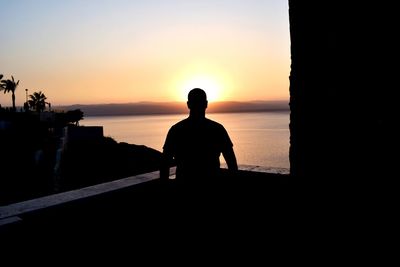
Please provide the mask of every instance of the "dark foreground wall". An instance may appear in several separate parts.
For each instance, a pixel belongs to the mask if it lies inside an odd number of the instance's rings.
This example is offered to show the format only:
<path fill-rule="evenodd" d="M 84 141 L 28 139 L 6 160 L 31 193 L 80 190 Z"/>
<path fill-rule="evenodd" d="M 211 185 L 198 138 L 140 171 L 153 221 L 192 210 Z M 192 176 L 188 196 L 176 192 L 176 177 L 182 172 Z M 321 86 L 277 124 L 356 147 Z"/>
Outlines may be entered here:
<path fill-rule="evenodd" d="M 395 43 L 394 18 L 390 7 L 379 2 L 357 4 L 351 4 L 335 1 L 289 1 L 289 5 L 292 65 L 290 74 L 291 140 L 290 154 L 291 172 L 296 178 L 313 182 L 335 184 L 341 186 L 386 183 L 393 181 L 396 170 L 396 154 L 395 143 L 397 143 L 395 109 L 398 104 L 395 96 L 398 85 L 396 81 L 395 63 L 396 47 Z"/>

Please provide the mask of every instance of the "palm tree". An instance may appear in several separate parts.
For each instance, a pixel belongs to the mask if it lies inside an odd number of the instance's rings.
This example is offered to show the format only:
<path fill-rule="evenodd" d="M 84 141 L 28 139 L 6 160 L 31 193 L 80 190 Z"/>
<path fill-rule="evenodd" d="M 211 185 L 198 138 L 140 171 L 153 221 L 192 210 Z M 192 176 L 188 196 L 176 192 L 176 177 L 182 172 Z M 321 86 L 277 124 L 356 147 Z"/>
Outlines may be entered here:
<path fill-rule="evenodd" d="M 15 91 L 19 83 L 19 79 L 16 83 L 13 76 L 10 77 L 12 77 L 11 81 L 10 79 L 5 80 L 1 80 L 0 87 L 1 90 L 4 90 L 4 93 L 8 93 L 11 92 L 12 94 L 12 99 L 13 111 L 17 110 L 16 109 L 15 102 Z"/>
<path fill-rule="evenodd" d="M 39 92 L 35 92 L 31 95 L 29 95 L 30 99 L 29 101 L 28 99 L 28 104 L 31 108 L 35 110 L 39 113 L 43 111 L 44 111 L 46 105 L 46 101 L 44 101 L 48 98 L 40 91 Z"/>

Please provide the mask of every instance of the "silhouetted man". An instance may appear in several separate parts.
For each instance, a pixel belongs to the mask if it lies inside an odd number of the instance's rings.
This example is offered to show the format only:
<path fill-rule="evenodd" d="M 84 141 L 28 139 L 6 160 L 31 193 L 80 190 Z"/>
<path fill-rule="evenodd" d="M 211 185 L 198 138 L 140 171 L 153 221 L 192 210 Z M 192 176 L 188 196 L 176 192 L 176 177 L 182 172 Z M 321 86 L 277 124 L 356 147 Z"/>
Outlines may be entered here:
<path fill-rule="evenodd" d="M 190 111 L 189 117 L 177 123 L 171 127 L 168 133 L 163 147 L 164 167 L 161 168 L 160 174 L 162 179 L 168 179 L 169 173 L 169 167 L 171 162 L 175 161 L 177 167 L 176 172 L 176 180 L 183 182 L 200 182 L 218 176 L 220 169 L 220 161 L 219 159 L 221 152 L 224 157 L 229 170 L 237 171 L 238 167 L 233 148 L 233 145 L 225 128 L 220 124 L 205 117 L 205 113 L 208 103 L 205 91 L 199 88 L 195 88 L 189 91 L 187 105 Z"/>

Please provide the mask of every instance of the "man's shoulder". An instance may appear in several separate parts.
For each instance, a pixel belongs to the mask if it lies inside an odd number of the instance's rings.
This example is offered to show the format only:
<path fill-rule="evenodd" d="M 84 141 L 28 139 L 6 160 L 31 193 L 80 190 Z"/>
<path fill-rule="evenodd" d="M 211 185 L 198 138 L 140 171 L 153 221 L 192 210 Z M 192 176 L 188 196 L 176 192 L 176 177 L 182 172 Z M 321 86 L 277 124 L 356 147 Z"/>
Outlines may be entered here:
<path fill-rule="evenodd" d="M 174 124 L 171 128 L 172 130 L 176 130 L 188 127 L 193 127 L 193 125 L 195 125 L 199 123 L 199 122 L 195 122 L 195 124 L 190 118 L 186 118 Z M 216 121 L 206 118 L 204 118 L 203 122 L 201 122 L 200 121 L 200 125 L 205 125 L 208 127 L 210 127 L 216 129 L 224 129 L 224 126 L 220 123 Z"/>
<path fill-rule="evenodd" d="M 183 119 L 175 123 L 172 127 L 180 126 L 183 125 L 187 124 L 188 120 L 188 118 L 184 118 L 186 119 Z"/>
<path fill-rule="evenodd" d="M 216 121 L 206 118 L 206 122 L 210 125 L 217 128 L 224 128 L 224 126 L 220 123 Z"/>
<path fill-rule="evenodd" d="M 188 118 L 184 118 L 186 119 L 181 119 L 183 120 L 179 121 L 171 126 L 170 130 L 174 130 L 184 127 L 188 124 Z"/>

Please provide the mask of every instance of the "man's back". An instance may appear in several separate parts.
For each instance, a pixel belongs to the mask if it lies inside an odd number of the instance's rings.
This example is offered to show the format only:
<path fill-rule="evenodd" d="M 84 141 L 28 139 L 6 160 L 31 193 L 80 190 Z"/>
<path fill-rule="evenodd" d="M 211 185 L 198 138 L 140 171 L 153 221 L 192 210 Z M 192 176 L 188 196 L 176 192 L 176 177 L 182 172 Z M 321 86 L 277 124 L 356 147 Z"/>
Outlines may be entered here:
<path fill-rule="evenodd" d="M 160 175 L 162 179 L 167 179 L 169 175 L 169 165 L 171 160 L 174 159 L 177 166 L 176 175 L 177 180 L 184 181 L 202 181 L 219 175 L 220 164 L 219 157 L 222 152 L 229 169 L 234 171 L 238 169 L 235 155 L 232 147 L 233 145 L 224 127 L 220 124 L 205 117 L 205 113 L 208 103 L 206 94 L 201 88 L 194 88 L 189 92 L 187 105 L 190 111 L 189 117 L 172 126 L 168 133 L 163 149 L 164 163 L 161 168 Z"/>
<path fill-rule="evenodd" d="M 224 127 L 220 124 L 207 118 L 197 119 L 193 119 L 189 117 L 172 126 L 168 134 L 164 147 L 164 152 L 172 155 L 175 159 L 177 167 L 177 178 L 181 179 L 187 176 L 194 178 L 198 177 L 204 179 L 208 177 L 217 175 L 220 167 L 219 157 L 221 153 L 232 147 L 232 143 Z"/>

